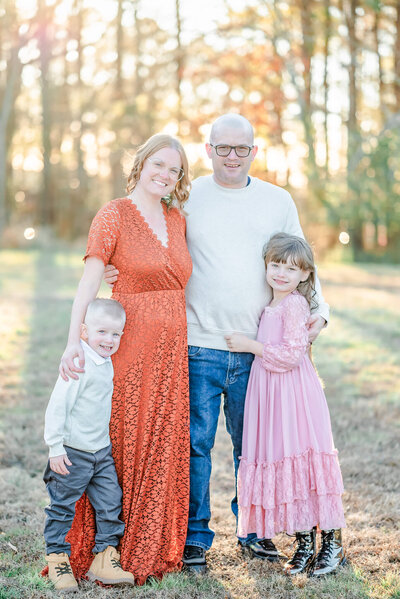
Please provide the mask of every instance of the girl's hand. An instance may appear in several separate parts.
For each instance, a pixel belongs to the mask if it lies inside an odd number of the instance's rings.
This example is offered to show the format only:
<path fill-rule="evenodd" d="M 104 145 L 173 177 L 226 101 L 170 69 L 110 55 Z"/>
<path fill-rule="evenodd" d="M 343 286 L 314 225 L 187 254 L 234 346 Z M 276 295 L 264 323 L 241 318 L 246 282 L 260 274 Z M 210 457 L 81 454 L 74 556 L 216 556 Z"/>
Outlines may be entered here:
<path fill-rule="evenodd" d="M 59 367 L 59 372 L 64 381 L 68 381 L 70 377 L 77 380 L 79 378 L 76 373 L 84 372 L 84 368 L 85 362 L 84 353 L 79 342 L 78 344 L 68 344 L 62 356 Z M 75 356 L 79 358 L 79 367 L 75 366 L 74 360 Z"/>
<path fill-rule="evenodd" d="M 234 352 L 252 352 L 251 345 L 251 339 L 242 334 L 234 333 L 230 335 L 226 335 L 225 337 L 229 351 Z"/>
<path fill-rule="evenodd" d="M 69 470 L 67 469 L 66 465 L 71 466 L 72 464 L 68 458 L 67 453 L 59 456 L 51 457 L 49 461 L 51 470 L 59 474 L 64 475 L 69 474 Z"/>

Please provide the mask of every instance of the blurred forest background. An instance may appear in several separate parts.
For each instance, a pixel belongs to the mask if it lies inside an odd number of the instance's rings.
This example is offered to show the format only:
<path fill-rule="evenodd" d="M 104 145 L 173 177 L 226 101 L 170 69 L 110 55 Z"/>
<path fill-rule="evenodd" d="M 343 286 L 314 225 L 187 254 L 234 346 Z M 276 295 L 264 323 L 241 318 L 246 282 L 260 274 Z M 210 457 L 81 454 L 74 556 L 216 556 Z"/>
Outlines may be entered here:
<path fill-rule="evenodd" d="M 179 136 L 187 149 L 194 177 L 209 171 L 203 147 L 212 120 L 223 112 L 240 112 L 253 122 L 260 151 L 250 173 L 287 188 L 296 200 L 304 227 L 321 251 L 329 250 L 356 260 L 400 261 L 400 0 L 162 0 L 0 0 L 0 230 L 3 247 L 27 247 L 51 238 L 70 240 L 85 235 L 95 211 L 108 200 L 123 194 L 124 186 L 121 163 L 126 153 L 159 130 Z"/>

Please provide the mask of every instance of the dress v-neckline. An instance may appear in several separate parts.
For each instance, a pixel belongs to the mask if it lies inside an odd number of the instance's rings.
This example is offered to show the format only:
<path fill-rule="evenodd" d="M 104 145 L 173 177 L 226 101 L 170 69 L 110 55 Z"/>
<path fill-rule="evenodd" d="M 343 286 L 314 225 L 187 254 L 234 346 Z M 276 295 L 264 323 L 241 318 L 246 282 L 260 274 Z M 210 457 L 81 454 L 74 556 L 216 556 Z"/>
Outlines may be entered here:
<path fill-rule="evenodd" d="M 163 212 L 163 216 L 165 225 L 166 237 L 166 245 L 163 243 L 140 210 L 136 203 L 135 203 L 128 197 L 127 199 L 134 208 L 145 225 L 153 238 L 163 249 L 168 250 L 169 248 L 169 233 L 168 220 L 166 212 L 166 207 L 164 202 L 161 202 Z"/>

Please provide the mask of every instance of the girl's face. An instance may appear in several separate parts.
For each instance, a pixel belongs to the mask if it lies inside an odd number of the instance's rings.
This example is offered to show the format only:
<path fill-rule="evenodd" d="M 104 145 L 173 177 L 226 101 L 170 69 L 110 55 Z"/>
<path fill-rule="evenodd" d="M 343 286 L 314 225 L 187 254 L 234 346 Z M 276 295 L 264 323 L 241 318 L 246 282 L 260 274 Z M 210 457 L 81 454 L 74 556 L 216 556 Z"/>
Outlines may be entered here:
<path fill-rule="evenodd" d="M 270 262 L 267 264 L 266 275 L 267 283 L 271 286 L 274 291 L 274 297 L 277 295 L 287 295 L 296 289 L 300 282 L 306 281 L 311 271 L 304 271 L 294 264 L 290 258 L 286 263 L 280 262 Z"/>

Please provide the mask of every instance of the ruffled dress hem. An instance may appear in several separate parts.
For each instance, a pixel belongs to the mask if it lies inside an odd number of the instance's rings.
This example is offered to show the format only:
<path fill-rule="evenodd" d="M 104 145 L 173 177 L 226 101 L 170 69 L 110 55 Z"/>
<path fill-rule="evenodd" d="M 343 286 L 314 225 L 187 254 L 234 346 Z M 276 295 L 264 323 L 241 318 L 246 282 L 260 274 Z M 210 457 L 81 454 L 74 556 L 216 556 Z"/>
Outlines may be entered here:
<path fill-rule="evenodd" d="M 248 462 L 245 458 L 241 457 L 238 478 L 239 515 L 238 536 L 243 537 L 254 532 L 261 538 L 271 538 L 282 531 L 293 535 L 296 531 L 309 530 L 318 524 L 324 530 L 345 527 L 345 523 L 341 498 L 344 489 L 336 450 L 329 452 L 320 452 L 310 448 L 299 455 L 287 457 L 275 462 Z"/>

